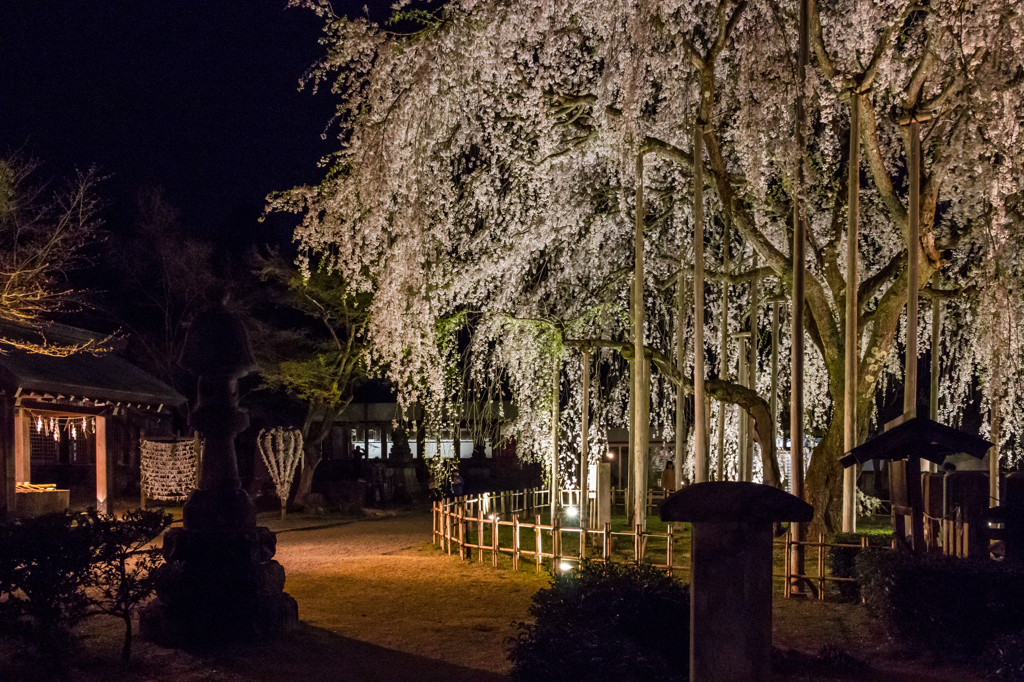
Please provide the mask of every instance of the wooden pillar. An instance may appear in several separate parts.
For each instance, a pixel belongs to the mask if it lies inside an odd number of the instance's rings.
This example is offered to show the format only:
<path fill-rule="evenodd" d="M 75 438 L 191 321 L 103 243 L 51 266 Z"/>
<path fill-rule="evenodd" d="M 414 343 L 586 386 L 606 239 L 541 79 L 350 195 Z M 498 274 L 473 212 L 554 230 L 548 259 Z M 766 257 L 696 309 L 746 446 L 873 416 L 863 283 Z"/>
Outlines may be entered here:
<path fill-rule="evenodd" d="M 589 500 L 589 450 L 588 446 L 589 416 L 590 364 L 590 347 L 585 346 L 583 350 L 582 370 L 581 440 L 580 484 L 581 492 L 580 515 L 581 527 L 585 529 L 588 525 L 590 509 Z"/>
<path fill-rule="evenodd" d="M 702 172 L 703 164 L 703 125 L 699 121 L 694 124 L 693 137 L 693 192 L 694 232 L 693 241 L 694 263 L 694 320 L 695 326 L 694 349 L 694 393 L 695 415 L 695 482 L 708 482 L 709 472 L 707 428 L 704 377 L 704 251 L 703 184 Z"/>
<path fill-rule="evenodd" d="M 916 120 L 910 120 L 909 181 L 908 252 L 907 337 L 905 368 L 904 414 L 909 418 L 916 415 L 918 346 L 917 342 L 920 245 L 919 231 L 920 181 L 920 123 Z M 908 457 L 906 479 L 908 503 L 912 511 L 912 536 L 914 552 L 921 552 L 925 550 L 924 540 L 921 491 L 921 460 L 913 450 Z"/>
<path fill-rule="evenodd" d="M 751 282 L 749 322 L 750 320 L 750 337 L 747 349 L 747 374 L 748 386 L 756 392 L 757 386 L 758 332 L 758 314 L 760 303 L 759 281 L 755 278 Z M 741 414 L 747 425 L 746 430 L 747 434 L 745 447 L 747 454 L 747 460 L 744 481 L 753 482 L 754 435 L 756 428 L 755 420 L 748 414 Z M 755 250 L 753 257 L 753 268 L 756 269 L 758 265 L 758 256 Z M 763 481 L 766 480 L 766 474 L 762 471 Z"/>
<path fill-rule="evenodd" d="M 27 410 L 15 407 L 14 416 L 14 445 L 15 467 L 15 480 L 19 483 L 31 483 L 31 456 L 30 433 L 31 425 Z"/>
<path fill-rule="evenodd" d="M 773 444 L 777 443 L 778 395 L 778 353 L 780 322 L 780 302 L 776 299 L 772 304 L 771 360 L 770 395 L 770 400 L 769 404 L 771 416 L 770 438 Z M 781 479 L 778 484 L 783 487 Z"/>
<path fill-rule="evenodd" d="M 685 358 L 685 341 L 684 337 L 685 323 L 684 270 L 681 265 L 679 272 L 679 278 L 677 290 L 677 329 L 676 368 L 679 375 L 680 381 L 676 388 L 675 445 L 675 469 L 676 469 L 674 486 L 676 490 L 681 489 L 685 464 L 685 453 L 687 437 L 685 425 L 685 396 L 682 386 L 682 378 L 684 374 Z"/>
<path fill-rule="evenodd" d="M 0 485 L 0 520 L 12 518 L 16 510 L 15 483 L 15 409 L 12 398 L 1 398 L 0 403 Z"/>
<path fill-rule="evenodd" d="M 644 245 L 644 177 L 643 154 L 639 152 L 636 159 L 635 182 L 634 279 L 632 307 L 633 311 L 633 329 L 634 363 L 638 370 L 634 373 L 636 421 L 633 433 L 634 465 L 633 473 L 634 483 L 634 523 L 646 528 L 646 479 L 647 443 L 645 437 L 649 420 L 647 416 L 647 396 L 649 385 L 646 380 L 644 368 Z"/>
<path fill-rule="evenodd" d="M 719 377 L 723 380 L 727 380 L 729 374 L 728 345 L 728 304 L 729 286 L 727 281 L 723 280 L 722 285 L 722 297 L 720 318 L 721 330 L 719 366 Z M 717 431 L 717 456 L 715 481 L 726 481 L 725 468 L 725 425 L 727 406 L 726 401 L 719 401 L 718 408 Z M 726 219 L 724 223 L 723 234 L 723 274 L 728 276 L 730 268 L 730 222 Z"/>
<path fill-rule="evenodd" d="M 804 500 L 804 474 L 803 451 L 804 432 L 803 417 L 804 322 L 806 227 L 802 208 L 804 185 L 804 156 L 806 152 L 803 130 L 805 118 L 803 87 L 796 99 L 795 141 L 798 157 L 797 174 L 793 207 L 792 284 L 791 347 L 790 446 L 792 495 Z M 799 19 L 799 44 L 797 66 L 797 83 L 804 83 L 809 55 L 809 0 L 800 0 Z M 791 563 L 795 573 L 804 574 L 804 547 L 796 543 L 793 547 Z M 794 540 L 803 540 L 803 523 L 792 523 L 789 529 Z"/>
<path fill-rule="evenodd" d="M 859 282 L 858 271 L 859 217 L 859 95 L 854 91 L 850 97 L 850 125 L 848 187 L 848 213 L 846 279 L 844 407 L 844 452 L 850 452 L 857 444 L 857 414 L 859 315 L 858 292 Z M 842 524 L 843 532 L 856 532 L 856 516 L 857 466 L 852 466 L 844 469 Z"/>
<path fill-rule="evenodd" d="M 560 490 L 558 478 L 558 458 L 559 454 L 558 431 L 560 415 L 560 361 L 556 357 L 552 385 L 552 418 L 551 447 L 552 445 L 549 488 L 551 520 L 554 523 L 560 504 Z"/>
<path fill-rule="evenodd" d="M 108 456 L 107 447 L 106 417 L 98 414 L 95 418 L 95 449 L 96 493 L 96 510 L 103 514 L 112 514 L 114 510 L 112 497 L 113 473 L 113 458 Z"/>
<path fill-rule="evenodd" d="M 931 420 L 938 421 L 939 388 L 941 333 L 942 301 L 933 297 L 931 307 L 932 319 L 930 381 L 929 404 L 929 416 Z M 938 464 L 929 462 L 929 471 L 938 473 Z"/>

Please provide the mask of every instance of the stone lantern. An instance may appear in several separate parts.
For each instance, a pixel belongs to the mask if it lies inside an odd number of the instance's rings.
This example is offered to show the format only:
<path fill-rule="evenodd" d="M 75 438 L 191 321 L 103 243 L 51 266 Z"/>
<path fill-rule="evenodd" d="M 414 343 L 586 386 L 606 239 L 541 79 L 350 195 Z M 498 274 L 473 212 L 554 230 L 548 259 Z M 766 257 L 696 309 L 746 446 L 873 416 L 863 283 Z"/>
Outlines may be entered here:
<path fill-rule="evenodd" d="M 673 494 L 663 504 L 660 517 L 665 521 L 691 522 L 691 557 L 690 682 L 767 682 L 770 676 L 772 605 L 772 561 L 773 523 L 782 521 L 807 522 L 812 521 L 813 507 L 795 496 L 773 487 L 747 482 L 704 482 L 691 485 Z"/>
<path fill-rule="evenodd" d="M 234 437 L 248 426 L 248 415 L 238 407 L 237 380 L 256 369 L 249 338 L 241 319 L 226 308 L 226 296 L 218 306 L 197 316 L 189 330 L 179 363 L 198 376 L 198 400 L 189 422 L 204 438 L 199 487 L 190 494 L 183 508 L 183 527 L 170 529 L 165 533 L 163 551 L 166 563 L 155 601 L 141 614 L 142 635 L 164 645 L 206 644 L 259 639 L 296 626 L 298 619 L 296 600 L 284 592 L 285 569 L 273 559 L 276 549 L 276 536 L 268 528 L 256 525 L 255 506 L 240 484 Z"/>

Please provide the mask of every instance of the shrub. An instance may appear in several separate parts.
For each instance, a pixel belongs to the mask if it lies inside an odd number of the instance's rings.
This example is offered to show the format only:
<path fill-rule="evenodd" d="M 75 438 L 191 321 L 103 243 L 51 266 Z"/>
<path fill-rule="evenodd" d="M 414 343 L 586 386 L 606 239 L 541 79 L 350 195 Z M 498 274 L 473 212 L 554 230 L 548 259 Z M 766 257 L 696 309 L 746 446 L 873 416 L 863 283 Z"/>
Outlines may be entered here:
<path fill-rule="evenodd" d="M 122 660 L 130 661 L 132 646 L 132 617 L 138 605 L 154 593 L 156 568 L 163 564 L 161 549 L 146 548 L 172 521 L 172 516 L 159 510 L 144 510 L 128 511 L 120 520 L 114 517 L 93 517 L 97 529 L 96 538 L 97 542 L 93 581 L 97 587 L 93 602 L 100 613 L 120 618 L 125 623 L 125 637 L 122 649 Z"/>
<path fill-rule="evenodd" d="M 772 673 L 779 675 L 801 675 L 811 679 L 823 677 L 852 677 L 863 678 L 870 670 L 869 666 L 843 649 L 834 645 L 827 645 L 820 648 L 817 654 L 813 655 L 790 649 L 784 650 L 772 647 L 771 651 Z"/>
<path fill-rule="evenodd" d="M 688 678 L 689 658 L 689 589 L 655 568 L 599 562 L 583 562 L 579 568 L 567 574 L 553 577 L 551 587 L 538 591 L 529 612 L 536 619 L 533 625 L 519 624 L 519 634 L 511 639 L 509 657 L 513 667 L 511 678 L 517 682 L 564 681 L 596 682 L 605 680 L 647 682 L 684 680 Z"/>
<path fill-rule="evenodd" d="M 9 634 L 25 637 L 39 653 L 45 655 L 45 663 L 57 671 L 63 670 L 71 646 L 70 629 L 88 613 L 89 601 L 84 590 L 90 579 L 95 544 L 95 527 L 88 515 L 62 511 L 34 518 L 18 519 L 0 525 L 0 626 Z"/>
<path fill-rule="evenodd" d="M 850 533 L 840 532 L 835 534 L 830 541 L 837 544 L 858 545 L 858 547 L 829 547 L 827 554 L 833 577 L 852 578 L 857 578 L 855 562 L 857 556 L 861 550 L 859 546 L 863 537 L 867 537 L 870 547 L 887 547 L 891 545 L 892 533 Z M 839 594 L 843 600 L 852 601 L 860 600 L 861 595 L 859 583 L 843 581 L 836 583 Z"/>
<path fill-rule="evenodd" d="M 993 682 L 1024 682 L 1024 631 L 997 638 L 988 648 L 984 657 L 987 679 Z"/>
<path fill-rule="evenodd" d="M 1001 635 L 1017 632 L 1024 628 L 1024 570 L 988 560 L 961 559 L 947 556 L 919 555 L 894 550 L 860 552 L 856 560 L 857 574 L 867 605 L 881 619 L 891 637 L 944 653 L 977 654 L 989 642 Z"/>

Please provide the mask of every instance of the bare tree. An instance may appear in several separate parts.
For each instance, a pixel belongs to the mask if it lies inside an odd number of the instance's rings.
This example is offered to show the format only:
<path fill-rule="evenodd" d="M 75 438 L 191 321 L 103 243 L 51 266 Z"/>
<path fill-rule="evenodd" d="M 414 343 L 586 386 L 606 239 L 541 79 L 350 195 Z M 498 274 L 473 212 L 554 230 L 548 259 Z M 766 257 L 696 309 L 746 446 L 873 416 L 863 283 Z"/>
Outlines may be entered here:
<path fill-rule="evenodd" d="M 5 347 L 52 355 L 64 355 L 85 350 L 96 350 L 102 346 L 102 341 L 89 341 L 79 345 L 61 345 L 47 340 L 43 323 L 50 314 L 72 308 L 78 301 L 78 293 L 67 282 L 67 273 L 83 260 L 82 247 L 95 238 L 101 222 L 98 216 L 99 203 L 94 191 L 100 177 L 95 169 L 76 173 L 74 178 L 53 186 L 35 179 L 40 163 L 16 154 L 0 160 L 0 319 L 25 324 L 37 331 L 33 340 L 0 336 L 0 351 Z"/>

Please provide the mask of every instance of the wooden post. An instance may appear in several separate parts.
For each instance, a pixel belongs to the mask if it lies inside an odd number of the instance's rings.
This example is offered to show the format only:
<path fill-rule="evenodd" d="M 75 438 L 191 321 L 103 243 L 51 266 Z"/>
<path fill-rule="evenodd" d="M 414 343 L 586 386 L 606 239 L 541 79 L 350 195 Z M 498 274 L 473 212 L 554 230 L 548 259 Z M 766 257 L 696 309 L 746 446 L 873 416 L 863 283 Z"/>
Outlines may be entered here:
<path fill-rule="evenodd" d="M 683 474 L 686 463 L 685 456 L 687 436 L 685 425 L 685 396 L 681 381 L 676 390 L 675 443 L 675 474 L 674 489 L 678 490 L 682 487 Z M 676 368 L 681 378 L 684 374 L 685 360 L 685 340 L 684 336 L 685 304 L 684 270 L 681 265 L 679 270 L 677 292 L 677 327 Z"/>
<path fill-rule="evenodd" d="M 95 452 L 96 490 L 96 510 L 103 514 L 112 514 L 114 511 L 111 486 L 113 482 L 113 460 L 107 456 L 106 418 L 98 414 L 95 418 Z"/>
<path fill-rule="evenodd" d="M 498 565 L 499 545 L 499 522 L 496 514 L 492 520 L 492 566 L 496 569 Z"/>
<path fill-rule="evenodd" d="M 939 391 L 939 385 L 941 334 L 942 303 L 940 299 L 933 298 L 932 303 L 931 358 L 929 414 L 931 420 L 938 421 Z"/>
<path fill-rule="evenodd" d="M 465 513 L 464 498 L 458 498 L 458 521 L 459 531 L 458 542 L 460 559 L 464 561 L 467 557 L 467 552 L 465 546 L 467 532 L 466 525 Z"/>
<path fill-rule="evenodd" d="M 536 569 L 539 573 L 542 569 L 543 546 L 542 539 L 541 516 L 537 515 L 535 518 L 535 524 L 534 528 L 535 532 L 536 557 Z"/>
<path fill-rule="evenodd" d="M 850 452 L 857 444 L 857 414 L 859 317 L 858 294 L 859 281 L 858 274 L 859 218 L 859 94 L 852 92 L 850 98 L 850 126 L 848 184 L 848 213 L 846 279 L 844 409 L 844 452 Z M 857 466 L 844 469 L 842 527 L 844 532 L 856 532 L 856 516 Z"/>
<path fill-rule="evenodd" d="M 667 523 L 667 543 L 666 550 L 667 572 L 671 578 L 673 575 L 673 550 L 674 534 L 673 532 L 675 523 Z"/>
<path fill-rule="evenodd" d="M 31 483 L 31 467 L 30 422 L 27 410 L 16 407 L 14 413 L 14 446 L 15 468 L 15 482 L 20 483 Z"/>
<path fill-rule="evenodd" d="M 560 413 L 560 360 L 556 358 L 554 372 L 552 392 L 552 449 L 549 488 L 549 502 L 551 518 L 555 518 L 560 502 L 560 491 L 558 477 L 558 436 Z"/>
<path fill-rule="evenodd" d="M 707 482 L 709 478 L 709 466 L 707 450 L 707 428 L 705 414 L 704 361 L 704 255 L 703 180 L 702 176 L 703 162 L 703 123 L 699 121 L 694 124 L 693 137 L 693 190 L 694 234 L 693 239 L 694 261 L 694 322 L 695 326 L 694 345 L 694 393 L 695 415 L 695 482 Z"/>
<path fill-rule="evenodd" d="M 647 413 L 647 393 L 649 389 L 645 371 L 644 332 L 644 177 L 643 154 L 639 153 L 636 158 L 635 187 L 634 284 L 632 292 L 634 364 L 637 369 L 634 373 L 635 419 L 635 427 L 632 431 L 634 456 L 634 467 L 632 472 L 634 496 L 633 502 L 635 523 L 646 525 L 646 508 L 645 503 L 647 458 L 648 444 L 645 437 L 649 420 Z"/>
<path fill-rule="evenodd" d="M 477 515 L 477 527 L 478 533 L 477 537 L 478 553 L 478 563 L 482 563 L 484 558 L 484 527 L 483 510 L 482 506 L 478 504 Z"/>
<path fill-rule="evenodd" d="M 795 141 L 798 157 L 793 216 L 792 279 L 790 442 L 792 495 L 804 500 L 803 427 L 804 311 L 806 244 L 806 225 L 802 209 L 804 186 L 804 156 L 806 152 L 803 130 L 805 119 L 803 87 L 796 99 Z M 809 0 L 801 0 L 799 14 L 799 45 L 797 65 L 797 83 L 804 84 L 809 54 L 809 36 L 808 26 Z M 803 545 L 796 544 L 793 559 L 793 567 L 796 573 L 803 574 L 804 562 Z M 802 538 L 802 523 L 793 523 L 790 527 L 796 541 Z"/>
<path fill-rule="evenodd" d="M 588 446 L 589 414 L 590 362 L 590 347 L 584 347 L 583 353 L 581 424 L 581 455 L 580 478 L 581 484 L 580 525 L 583 530 L 584 539 L 586 529 L 589 523 L 589 513 L 590 509 L 589 498 L 589 450 Z"/>
<path fill-rule="evenodd" d="M 905 373 L 904 414 L 913 417 L 916 413 L 917 391 L 917 359 L 918 351 L 917 336 L 920 246 L 919 230 L 920 182 L 920 123 L 912 118 L 910 125 L 909 176 L 908 257 L 907 338 Z M 908 455 L 906 476 L 907 496 L 912 513 L 912 544 L 915 552 L 925 551 L 921 491 L 921 461 L 915 450 Z"/>
<path fill-rule="evenodd" d="M 15 486 L 16 482 L 15 429 L 15 413 L 14 400 L 9 396 L 0 398 L 0 520 L 5 520 L 13 518 L 16 512 L 16 499 Z"/>
<path fill-rule="evenodd" d="M 603 527 L 602 550 L 602 557 L 604 561 L 608 561 L 610 559 L 611 543 L 610 522 L 606 522 Z"/>
<path fill-rule="evenodd" d="M 561 572 L 560 566 L 561 550 L 560 542 L 561 538 L 560 519 L 556 517 L 552 522 L 552 573 L 558 576 Z"/>
<path fill-rule="evenodd" d="M 778 353 L 780 322 L 780 302 L 776 299 L 772 304 L 771 373 L 770 403 L 771 421 L 770 436 L 772 443 L 777 443 L 778 417 Z M 779 481 L 780 487 L 784 488 L 783 481 Z"/>
<path fill-rule="evenodd" d="M 512 554 L 513 570 L 517 571 L 519 570 L 520 548 L 520 524 L 518 515 L 513 515 L 513 550 Z"/>
<path fill-rule="evenodd" d="M 750 336 L 747 348 L 747 376 L 748 386 L 756 392 L 758 345 L 758 312 L 760 305 L 759 284 L 756 277 L 751 281 L 749 318 L 750 328 Z M 754 434 L 756 427 L 753 417 L 741 411 L 741 416 L 746 424 L 746 468 L 743 474 L 743 480 L 749 482 L 753 481 Z M 753 255 L 753 263 L 752 267 L 756 270 L 758 263 L 758 256 L 756 250 Z M 765 481 L 765 474 L 763 470 L 762 475 Z"/>
<path fill-rule="evenodd" d="M 738 458 L 737 481 L 747 482 L 746 474 L 749 464 L 748 459 L 749 455 L 747 446 L 749 438 L 748 423 L 743 410 L 739 408 L 738 419 L 738 437 L 737 450 Z M 748 336 L 744 331 L 736 334 L 738 346 L 738 362 L 737 383 L 742 386 L 748 385 L 748 356 L 747 352 Z"/>
<path fill-rule="evenodd" d="M 727 281 L 723 280 L 722 285 L 722 301 L 720 317 L 721 330 L 719 368 L 719 377 L 723 380 L 727 380 L 729 375 L 728 346 L 728 304 L 729 286 Z M 717 457 L 715 481 L 725 481 L 725 422 L 727 407 L 726 401 L 719 401 L 718 408 L 717 431 Z M 727 218 L 724 222 L 723 235 L 723 274 L 728 276 L 730 268 L 730 222 Z"/>

